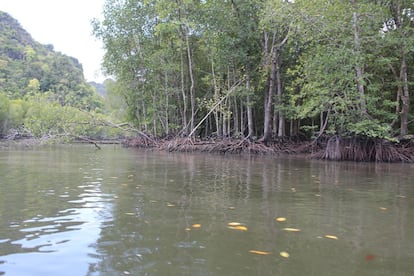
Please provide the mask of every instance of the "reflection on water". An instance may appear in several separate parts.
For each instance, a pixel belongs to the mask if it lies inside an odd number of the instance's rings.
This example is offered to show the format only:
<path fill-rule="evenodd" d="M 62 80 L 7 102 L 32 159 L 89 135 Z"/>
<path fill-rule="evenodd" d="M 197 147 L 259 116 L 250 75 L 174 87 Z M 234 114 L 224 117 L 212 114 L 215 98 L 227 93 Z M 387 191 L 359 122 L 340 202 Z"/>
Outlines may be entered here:
<path fill-rule="evenodd" d="M 412 275 L 414 271 L 414 192 L 412 164 L 378 164 L 325 162 L 291 158 L 219 156 L 146 152 L 107 146 L 100 151 L 88 146 L 68 146 L 33 150 L 9 150 L 0 152 L 0 275 L 277 275 Z M 228 227 L 231 221 L 241 227 Z M 277 221 L 276 217 L 284 217 L 286 221 Z"/>

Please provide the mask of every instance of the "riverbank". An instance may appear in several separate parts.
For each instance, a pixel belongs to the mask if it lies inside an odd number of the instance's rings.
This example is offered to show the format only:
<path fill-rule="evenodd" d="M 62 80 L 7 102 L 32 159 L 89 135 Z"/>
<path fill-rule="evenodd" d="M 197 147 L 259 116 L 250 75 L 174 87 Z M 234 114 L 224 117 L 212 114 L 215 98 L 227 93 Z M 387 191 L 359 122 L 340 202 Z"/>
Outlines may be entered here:
<path fill-rule="evenodd" d="M 69 143 L 75 143 L 93 144 L 97 149 L 101 149 L 100 145 L 109 144 L 120 144 L 126 147 L 151 149 L 170 152 L 194 152 L 220 154 L 234 154 L 247 155 L 251 154 L 260 155 L 300 155 L 315 159 L 338 161 L 372 162 L 407 163 L 414 163 L 414 139 L 409 139 L 394 141 L 390 141 L 382 139 L 363 138 L 359 137 L 345 138 L 337 136 L 323 137 L 316 140 L 310 140 L 295 138 L 288 138 L 276 139 L 269 142 L 265 142 L 261 140 L 239 139 L 202 139 L 177 137 L 161 138 L 140 135 L 134 138 L 124 139 L 97 139 L 81 137 L 72 137 L 73 139 L 68 140 L 37 138 L 11 139 L 6 139 L 0 140 L 0 148 L 17 147 L 31 147 L 54 144 Z"/>
<path fill-rule="evenodd" d="M 238 139 L 200 139 L 178 138 L 162 139 L 140 136 L 135 138 L 124 140 L 123 145 L 128 147 L 143 148 L 153 148 L 173 152 L 201 152 L 225 154 L 252 154 L 267 155 L 290 154 L 298 154 L 305 155 L 311 158 L 336 161 L 378 162 L 395 162 L 414 163 L 414 143 L 413 139 L 409 139 L 397 141 L 359 137 L 345 138 L 337 136 L 326 137 L 322 137 L 316 140 L 309 140 L 294 138 L 289 138 L 277 139 L 266 143 L 260 140 Z"/>

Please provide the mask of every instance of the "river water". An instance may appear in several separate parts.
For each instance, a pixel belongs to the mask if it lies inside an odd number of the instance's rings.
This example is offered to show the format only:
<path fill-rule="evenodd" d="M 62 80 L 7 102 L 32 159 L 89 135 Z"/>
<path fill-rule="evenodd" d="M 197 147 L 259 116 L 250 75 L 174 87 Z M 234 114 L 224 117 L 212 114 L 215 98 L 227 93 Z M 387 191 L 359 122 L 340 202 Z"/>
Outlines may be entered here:
<path fill-rule="evenodd" d="M 98 151 L 92 146 L 67 146 L 31 149 L 4 149 L 0 151 L 0 275 L 245 275 L 414 275 L 414 164 L 380 164 L 315 161 L 294 157 L 222 156 L 216 155 L 148 152 L 108 145 Z"/>

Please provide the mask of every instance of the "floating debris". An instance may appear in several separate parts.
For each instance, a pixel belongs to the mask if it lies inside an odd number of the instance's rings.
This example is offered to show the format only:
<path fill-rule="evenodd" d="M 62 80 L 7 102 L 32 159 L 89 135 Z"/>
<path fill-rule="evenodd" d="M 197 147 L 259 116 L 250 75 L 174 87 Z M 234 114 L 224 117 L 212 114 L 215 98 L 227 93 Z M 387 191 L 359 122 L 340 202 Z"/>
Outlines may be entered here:
<path fill-rule="evenodd" d="M 290 256 L 291 255 L 287 252 L 285 251 L 281 251 L 283 252 L 280 252 L 280 256 L 285 258 L 289 258 Z"/>
<path fill-rule="evenodd" d="M 229 230 L 230 229 L 242 231 L 246 231 L 249 229 L 245 226 L 241 225 L 236 225 L 238 226 L 228 226 Z"/>
<path fill-rule="evenodd" d="M 284 231 L 293 232 L 299 232 L 302 230 L 295 228 L 283 228 Z"/>
<path fill-rule="evenodd" d="M 279 222 L 285 222 L 287 219 L 284 217 L 277 217 L 275 220 Z"/>
<path fill-rule="evenodd" d="M 195 228 L 201 228 L 201 224 L 193 224 L 192 227 Z"/>
<path fill-rule="evenodd" d="M 365 256 L 365 260 L 368 261 L 374 260 L 376 257 L 376 256 L 372 254 L 369 254 Z"/>
<path fill-rule="evenodd" d="M 379 207 L 380 210 L 385 211 L 388 209 L 385 207 Z"/>
<path fill-rule="evenodd" d="M 260 255 L 269 255 L 273 253 L 266 251 L 253 250 L 249 250 L 249 253 Z"/>
<path fill-rule="evenodd" d="M 238 226 L 243 225 L 241 223 L 237 222 L 230 222 L 226 225 L 231 226 Z"/>
<path fill-rule="evenodd" d="M 130 213 L 125 213 L 125 215 L 135 216 L 134 215 L 136 214 L 134 213 L 128 212 Z"/>
<path fill-rule="evenodd" d="M 175 205 L 170 203 L 169 204 L 168 202 L 167 207 L 175 207 Z"/>
<path fill-rule="evenodd" d="M 338 237 L 333 235 L 325 235 L 325 238 L 336 240 L 338 240 Z"/>

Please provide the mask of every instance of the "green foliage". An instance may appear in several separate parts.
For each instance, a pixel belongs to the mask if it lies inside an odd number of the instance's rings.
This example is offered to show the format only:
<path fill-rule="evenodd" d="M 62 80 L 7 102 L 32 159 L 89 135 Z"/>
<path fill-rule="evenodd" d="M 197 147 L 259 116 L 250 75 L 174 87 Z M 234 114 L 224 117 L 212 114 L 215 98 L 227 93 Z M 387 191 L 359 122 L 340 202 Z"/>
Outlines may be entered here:
<path fill-rule="evenodd" d="M 33 40 L 29 34 L 23 29 L 18 22 L 7 14 L 0 11 L 0 72 L 0 138 L 20 132 L 37 137 L 72 137 L 83 136 L 101 138 L 124 135 L 121 131 L 112 129 L 105 126 L 105 121 L 110 119 L 101 114 L 104 110 L 104 99 L 96 93 L 95 89 L 85 81 L 81 64 L 77 59 L 53 51 L 53 45 L 42 45 Z"/>
<path fill-rule="evenodd" d="M 4 136 L 6 129 L 7 131 L 8 117 L 9 104 L 10 105 L 8 98 L 5 95 L 1 94 L 0 95 L 0 136 Z"/>
<path fill-rule="evenodd" d="M 121 131 L 108 128 L 103 122 L 107 119 L 105 116 L 97 114 L 91 114 L 70 106 L 65 106 L 63 107 L 58 104 L 51 104 L 45 101 L 32 101 L 27 103 L 28 107 L 26 114 L 23 120 L 25 126 L 31 133 L 37 137 L 47 136 L 56 137 L 67 137 L 72 138 L 82 136 L 96 138 L 101 138 L 116 137 L 122 135 Z"/>
<path fill-rule="evenodd" d="M 384 124 L 380 124 L 382 123 L 377 120 L 362 120 L 352 124 L 350 124 L 346 127 L 351 135 L 362 136 L 373 138 L 391 139 L 391 129 L 390 125 Z"/>
<path fill-rule="evenodd" d="M 105 44 L 104 68 L 117 79 L 111 86 L 111 96 L 114 102 L 106 108 L 119 109 L 115 116 L 125 117 L 139 128 L 154 134 L 166 133 L 173 128 L 186 130 L 193 120 L 200 120 L 237 83 L 241 83 L 231 96 L 217 106 L 205 126 L 207 135 L 232 127 L 227 133 L 246 132 L 247 111 L 251 106 L 257 135 L 263 133 L 263 123 L 273 112 L 271 125 L 285 123 L 285 130 L 294 125 L 312 135 L 320 129 L 331 135 L 358 135 L 376 138 L 388 138 L 398 133 L 402 122 L 407 121 L 411 128 L 412 111 L 409 107 L 409 96 L 413 87 L 412 82 L 414 41 L 412 12 L 414 8 L 412 1 L 324 0 L 297 0 L 293 1 L 255 0 L 222 1 L 216 0 L 197 1 L 185 0 L 146 0 L 110 1 L 105 2 L 104 21 L 94 21 L 94 33 Z M 270 99 L 271 108 L 267 108 L 269 90 L 276 95 Z"/>
<path fill-rule="evenodd" d="M 7 14 L 0 11 L 0 57 L 0 90 L 4 92 L 10 99 L 17 99 L 25 97 L 33 97 L 33 95 L 38 93 L 42 94 L 47 93 L 51 94 L 51 99 L 63 105 L 69 105 L 84 109 L 90 109 L 101 108 L 103 104 L 96 95 L 95 91 L 84 79 L 82 67 L 78 60 L 58 52 L 53 51 L 53 46 L 47 45 L 43 45 L 33 40 L 31 36 L 22 28 L 18 22 Z"/>

